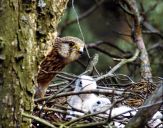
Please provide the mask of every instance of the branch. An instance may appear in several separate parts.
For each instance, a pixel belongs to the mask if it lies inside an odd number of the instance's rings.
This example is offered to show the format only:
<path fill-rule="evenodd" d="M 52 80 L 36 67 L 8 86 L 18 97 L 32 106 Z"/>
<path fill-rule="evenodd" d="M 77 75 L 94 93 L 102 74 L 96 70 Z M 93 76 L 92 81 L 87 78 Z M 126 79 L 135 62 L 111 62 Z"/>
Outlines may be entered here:
<path fill-rule="evenodd" d="M 125 5 L 126 5 L 132 14 L 131 16 L 133 19 L 133 24 L 134 22 L 133 27 L 131 33 L 131 37 L 134 43 L 136 43 L 141 53 L 140 55 L 141 63 L 141 81 L 148 81 L 152 82 L 153 81 L 152 79 L 152 75 L 151 71 L 150 64 L 147 51 L 146 49 L 142 35 L 141 22 L 141 16 L 140 16 L 136 1 L 137 0 L 122 0 L 124 1 L 120 1 Z"/>
<path fill-rule="evenodd" d="M 95 90 L 91 90 L 76 92 L 72 92 L 74 91 L 69 92 L 61 93 L 50 96 L 45 97 L 43 98 L 35 99 L 35 102 L 38 102 L 43 101 L 47 99 L 49 99 L 63 97 L 74 95 L 85 94 L 95 93 L 96 94 L 110 94 L 114 93 L 116 95 L 122 95 L 123 93 L 123 91 L 116 91 L 113 89 L 108 90 L 104 89 L 93 89 Z"/>
<path fill-rule="evenodd" d="M 115 45 L 111 42 L 107 41 L 96 41 L 98 42 L 91 43 L 87 45 L 87 48 L 92 48 L 96 46 L 98 46 L 104 44 L 109 45 L 109 46 L 114 48 L 119 51 L 123 53 L 126 53 L 124 50 Z"/>
<path fill-rule="evenodd" d="M 137 113 L 129 122 L 126 126 L 125 128 L 140 128 L 145 127 L 145 125 L 153 116 L 158 110 L 159 109 L 161 105 L 163 100 L 162 101 L 163 93 L 163 84 L 161 83 L 157 86 L 159 86 L 153 93 L 145 102 L 143 106 L 150 106 L 148 107 L 147 107 L 140 109 Z M 151 104 L 155 104 L 153 105 L 151 107 Z"/>
<path fill-rule="evenodd" d="M 145 22 L 144 20 L 143 25 L 148 31 L 143 31 L 144 34 L 154 34 L 158 36 L 162 39 L 163 39 L 163 35 L 160 30 L 159 30 L 146 21 Z"/>
<path fill-rule="evenodd" d="M 91 61 L 90 59 L 90 62 L 87 67 L 85 72 L 81 74 L 85 74 L 90 75 L 92 73 L 95 66 L 98 62 L 99 55 L 97 54 L 96 53 Z"/>
<path fill-rule="evenodd" d="M 96 81 L 103 79 L 110 76 L 113 76 L 113 73 L 123 65 L 127 63 L 133 62 L 138 56 L 139 55 L 139 51 L 137 48 L 136 51 L 133 57 L 128 59 L 121 59 L 121 62 L 119 63 L 111 69 L 108 73 L 97 78 Z"/>
<path fill-rule="evenodd" d="M 109 50 L 105 50 L 96 46 L 92 46 L 94 47 L 90 47 L 96 49 L 96 50 L 105 54 L 111 57 L 116 58 L 122 58 L 122 56 L 120 55 L 116 55 L 109 52 L 107 51 Z"/>

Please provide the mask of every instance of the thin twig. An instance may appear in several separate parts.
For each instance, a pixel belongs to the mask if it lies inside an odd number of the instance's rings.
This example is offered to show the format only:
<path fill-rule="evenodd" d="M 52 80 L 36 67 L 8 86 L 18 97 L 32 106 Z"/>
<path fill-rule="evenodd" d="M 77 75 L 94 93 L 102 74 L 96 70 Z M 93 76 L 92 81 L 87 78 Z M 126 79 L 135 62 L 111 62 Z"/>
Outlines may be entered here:
<path fill-rule="evenodd" d="M 99 8 L 100 6 L 105 0 L 100 0 L 102 1 L 98 2 L 85 12 L 79 16 L 78 20 L 81 21 L 92 14 L 95 10 Z M 62 32 L 66 29 L 64 28 L 67 28 L 67 26 L 69 26 L 77 22 L 75 18 L 74 20 L 68 21 L 61 27 L 60 33 L 64 33 Z"/>
<path fill-rule="evenodd" d="M 108 50 L 103 49 L 96 46 L 94 46 L 89 48 L 92 48 L 105 54 L 111 57 L 116 58 L 122 58 L 122 56 L 120 55 L 113 54 L 109 52 L 108 51 Z"/>
<path fill-rule="evenodd" d="M 47 99 L 51 99 L 56 98 L 69 96 L 73 95 L 86 94 L 94 93 L 97 94 L 112 94 L 114 91 L 114 94 L 118 95 L 122 95 L 124 93 L 121 91 L 117 91 L 110 89 L 112 90 L 100 89 L 93 89 L 95 90 L 91 90 L 76 92 L 72 91 L 63 93 L 56 94 L 51 96 L 43 97 L 45 98 L 35 99 L 35 102 L 43 101 Z M 126 91 L 125 93 L 127 93 Z"/>
<path fill-rule="evenodd" d="M 96 46 L 98 46 L 104 44 L 116 49 L 117 50 L 123 53 L 127 53 L 122 49 L 120 48 L 113 43 L 108 41 L 96 41 L 98 42 L 91 43 L 87 45 L 88 48 L 92 48 Z"/>
<path fill-rule="evenodd" d="M 85 74 L 90 75 L 92 73 L 95 66 L 98 62 L 99 55 L 97 54 L 94 55 L 94 56 L 90 61 L 84 73 L 81 74 Z"/>

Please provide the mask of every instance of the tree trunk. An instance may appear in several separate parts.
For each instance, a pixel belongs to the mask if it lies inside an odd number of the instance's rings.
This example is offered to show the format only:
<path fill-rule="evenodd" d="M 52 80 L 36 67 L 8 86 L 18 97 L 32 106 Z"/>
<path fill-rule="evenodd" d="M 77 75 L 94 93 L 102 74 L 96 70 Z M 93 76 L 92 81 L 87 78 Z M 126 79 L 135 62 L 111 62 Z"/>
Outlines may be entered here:
<path fill-rule="evenodd" d="M 22 116 L 21 113 L 24 112 L 31 114 L 33 107 L 34 103 L 33 101 L 36 82 L 36 77 L 39 63 L 48 50 L 52 47 L 50 47 L 57 35 L 56 28 L 62 14 L 66 6 L 68 0 L 37 0 L 0 0 L 0 114 L 0 128 L 17 127 L 25 127 L 30 128 L 31 120 Z"/>

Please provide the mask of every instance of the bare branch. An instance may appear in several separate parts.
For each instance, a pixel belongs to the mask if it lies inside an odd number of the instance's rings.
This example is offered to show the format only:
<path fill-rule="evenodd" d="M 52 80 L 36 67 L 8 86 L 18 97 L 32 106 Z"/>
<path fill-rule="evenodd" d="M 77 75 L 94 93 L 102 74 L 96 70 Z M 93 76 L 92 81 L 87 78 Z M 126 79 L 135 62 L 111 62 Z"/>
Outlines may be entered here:
<path fill-rule="evenodd" d="M 136 1 L 137 0 L 125 0 L 120 2 L 124 2 L 122 3 L 125 4 L 133 15 L 131 16 L 133 19 L 134 23 L 131 33 L 131 37 L 134 43 L 136 43 L 141 53 L 140 55 L 141 63 L 141 75 L 142 81 L 148 81 L 152 82 L 152 75 L 151 71 L 150 64 L 147 51 L 146 49 L 142 35 L 141 22 L 141 16 L 140 16 Z"/>
<path fill-rule="evenodd" d="M 95 66 L 98 62 L 99 55 L 97 54 L 96 53 L 91 61 L 90 59 L 90 62 L 87 67 L 85 72 L 81 74 L 85 74 L 89 75 L 94 71 L 92 70 L 96 67 Z"/>
<path fill-rule="evenodd" d="M 109 76 L 113 76 L 113 73 L 123 65 L 127 63 L 133 62 L 138 56 L 139 54 L 139 50 L 137 49 L 133 57 L 132 57 L 128 59 L 122 59 L 120 63 L 119 63 L 111 69 L 108 73 L 97 78 L 96 81 L 103 79 Z"/>
<path fill-rule="evenodd" d="M 162 39 L 163 39 L 163 34 L 159 31 L 161 30 L 156 29 L 156 28 L 146 21 L 145 22 L 144 20 L 143 25 L 147 30 L 148 31 L 143 31 L 144 34 L 154 34 L 158 36 Z"/>

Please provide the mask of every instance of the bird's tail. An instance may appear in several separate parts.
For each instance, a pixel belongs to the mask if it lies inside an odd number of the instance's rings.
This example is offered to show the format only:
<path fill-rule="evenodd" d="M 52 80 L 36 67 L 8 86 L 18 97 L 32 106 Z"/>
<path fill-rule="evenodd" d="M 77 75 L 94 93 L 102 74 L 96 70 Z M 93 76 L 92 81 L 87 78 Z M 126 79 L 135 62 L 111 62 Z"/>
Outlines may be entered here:
<path fill-rule="evenodd" d="M 44 85 L 45 86 L 41 86 L 39 83 L 37 87 L 36 86 L 35 98 L 43 98 L 45 96 L 47 88 L 49 87 Z"/>

